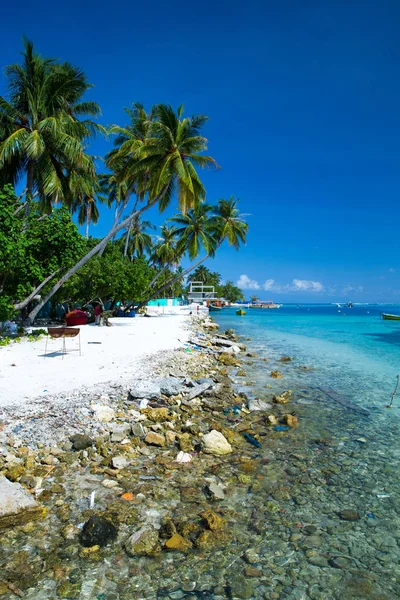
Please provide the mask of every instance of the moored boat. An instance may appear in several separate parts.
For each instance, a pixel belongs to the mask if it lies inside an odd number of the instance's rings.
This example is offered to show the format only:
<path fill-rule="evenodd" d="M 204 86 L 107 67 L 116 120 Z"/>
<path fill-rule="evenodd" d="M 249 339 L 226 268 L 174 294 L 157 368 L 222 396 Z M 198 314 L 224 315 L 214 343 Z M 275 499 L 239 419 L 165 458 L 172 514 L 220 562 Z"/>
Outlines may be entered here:
<path fill-rule="evenodd" d="M 246 315 L 246 311 L 242 309 L 240 309 L 236 311 L 236 315 L 237 315 L 241 316 Z"/>
<path fill-rule="evenodd" d="M 209 307 L 209 311 L 220 311 L 224 308 L 222 306 L 218 306 L 213 304 L 210 304 Z"/>
<path fill-rule="evenodd" d="M 278 309 L 282 306 L 281 304 L 277 304 L 272 301 L 261 301 L 259 302 L 253 303 L 249 305 L 249 308 L 274 309 Z"/>
<path fill-rule="evenodd" d="M 381 313 L 382 318 L 385 320 L 400 320 L 400 315 L 396 315 L 384 313 Z"/>

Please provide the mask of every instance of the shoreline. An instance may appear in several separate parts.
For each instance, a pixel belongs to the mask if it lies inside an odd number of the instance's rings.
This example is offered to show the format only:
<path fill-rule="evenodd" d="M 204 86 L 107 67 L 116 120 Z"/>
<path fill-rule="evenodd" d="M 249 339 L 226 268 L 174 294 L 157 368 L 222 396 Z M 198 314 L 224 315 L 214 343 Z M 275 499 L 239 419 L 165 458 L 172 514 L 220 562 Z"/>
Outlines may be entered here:
<path fill-rule="evenodd" d="M 249 412 L 247 399 L 236 391 L 237 376 L 229 374 L 257 358 L 250 352 L 221 352 L 221 341 L 236 346 L 236 336 L 210 333 L 194 318 L 187 336 L 193 351 L 176 350 L 160 358 L 159 371 L 150 377 L 179 379 L 182 392 L 150 400 L 146 409 L 139 409 L 140 398 L 116 391 L 117 398 L 109 398 L 116 415 L 100 427 L 105 429 L 78 451 L 66 437 L 61 447 L 44 446 L 34 451 L 8 447 L 8 451 L 23 462 L 6 465 L 4 454 L 0 459 L 3 472 L 26 485 L 48 511 L 39 528 L 32 523 L 5 530 L 0 562 L 13 586 L 17 580 L 27 600 L 35 600 L 38 588 L 43 598 L 80 598 L 83 592 L 93 598 L 106 593 L 120 600 L 194 597 L 211 599 L 320 598 L 322 589 L 334 598 L 347 598 L 346 592 L 365 584 L 364 560 L 354 553 L 362 550 L 366 534 L 375 539 L 381 525 L 389 538 L 381 512 L 383 486 L 366 504 L 363 473 L 354 472 L 350 487 L 344 478 L 350 460 L 365 461 L 366 441 L 359 441 L 352 421 L 359 417 L 347 416 L 341 405 L 324 405 L 317 419 L 314 404 L 289 401 Z M 85 547 L 80 540 L 82 525 L 95 515 L 106 519 L 118 529 L 117 539 L 108 544 Z M 212 431 L 219 431 L 229 446 L 226 453 L 206 453 L 203 438 Z M 10 559 L 11 548 L 26 551 L 37 573 Z M 334 438 L 327 428 L 336 421 L 341 423 L 347 442 Z M 292 415 L 294 406 L 300 422 L 294 426 L 284 423 L 284 415 Z M 381 575 L 390 572 L 378 561 L 369 566 Z M 43 575 L 39 567 L 51 552 L 55 555 Z M 382 590 L 368 579 L 372 597 Z M 189 462 L 176 462 L 180 452 Z M 382 477 L 377 477 L 374 486 L 382 485 Z M 89 431 L 82 426 L 80 433 L 85 436 Z M 276 425 L 267 419 L 276 416 Z M 385 480 L 389 475 L 385 461 Z M 367 509 L 377 517 L 368 517 Z"/>

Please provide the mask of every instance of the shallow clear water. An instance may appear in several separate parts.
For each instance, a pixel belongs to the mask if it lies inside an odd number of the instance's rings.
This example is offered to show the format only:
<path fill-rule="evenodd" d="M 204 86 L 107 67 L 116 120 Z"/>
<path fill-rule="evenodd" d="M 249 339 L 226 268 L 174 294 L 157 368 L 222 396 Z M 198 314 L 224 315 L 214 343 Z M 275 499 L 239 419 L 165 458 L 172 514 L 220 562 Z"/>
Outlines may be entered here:
<path fill-rule="evenodd" d="M 250 346 L 262 356 L 275 356 L 279 353 L 295 357 L 297 362 L 316 369 L 307 378 L 307 384 L 330 387 L 345 395 L 350 395 L 353 402 L 380 407 L 390 400 L 400 368 L 400 321 L 385 321 L 380 316 L 381 312 L 400 314 L 400 305 L 395 306 L 369 305 L 339 308 L 334 305 L 288 305 L 275 310 L 248 309 L 245 316 L 238 317 L 234 309 L 226 309 L 220 313 L 212 313 L 222 329 L 234 328 L 238 334 L 251 339 Z"/>

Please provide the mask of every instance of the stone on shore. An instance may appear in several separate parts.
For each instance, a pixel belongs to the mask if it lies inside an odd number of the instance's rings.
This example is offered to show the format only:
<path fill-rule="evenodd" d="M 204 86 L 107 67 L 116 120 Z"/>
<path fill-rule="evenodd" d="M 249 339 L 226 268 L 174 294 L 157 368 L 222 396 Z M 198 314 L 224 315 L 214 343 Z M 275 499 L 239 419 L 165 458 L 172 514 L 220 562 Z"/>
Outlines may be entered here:
<path fill-rule="evenodd" d="M 211 432 L 203 436 L 201 444 L 202 446 L 202 450 L 206 453 L 216 455 L 223 455 L 228 454 L 232 452 L 232 447 L 222 433 L 213 429 Z"/>
<path fill-rule="evenodd" d="M 111 421 L 115 418 L 115 411 L 110 406 L 98 404 L 90 405 L 96 419 L 102 422 L 107 423 Z"/>
<path fill-rule="evenodd" d="M 111 461 L 112 467 L 112 468 L 117 469 L 121 469 L 125 468 L 128 464 L 128 462 L 127 458 L 121 455 L 120 455 L 113 457 Z"/>
<path fill-rule="evenodd" d="M 155 380 L 138 380 L 133 382 L 129 391 L 129 399 L 147 399 L 158 398 L 161 394 L 161 390 L 159 381 Z"/>
<path fill-rule="evenodd" d="M 80 543 L 85 547 L 99 546 L 102 547 L 106 546 L 109 542 L 113 541 L 117 538 L 118 532 L 117 528 L 109 521 L 105 518 L 100 516 L 94 515 L 85 523 L 80 535 Z"/>
<path fill-rule="evenodd" d="M 80 450 L 84 450 L 92 446 L 93 444 L 93 440 L 88 436 L 84 434 L 74 434 L 69 438 L 72 444 L 73 449 L 78 451 Z"/>
<path fill-rule="evenodd" d="M 285 424 L 291 427 L 293 427 L 297 425 L 298 423 L 298 418 L 296 415 L 286 414 L 285 414 L 283 418 Z"/>
<path fill-rule="evenodd" d="M 282 378 L 282 374 L 279 371 L 275 370 L 270 372 L 270 377 L 273 378 L 277 379 Z"/>
<path fill-rule="evenodd" d="M 176 378 L 170 377 L 160 378 L 159 382 L 161 394 L 168 396 L 173 396 L 177 395 L 183 391 L 184 387 L 182 381 Z"/>
<path fill-rule="evenodd" d="M 19 525 L 41 518 L 45 514 L 45 510 L 32 496 L 23 486 L 18 483 L 12 483 L 5 477 L 0 474 L 0 530 L 7 527 Z"/>
<path fill-rule="evenodd" d="M 339 512 L 339 515 L 342 520 L 351 521 L 356 521 L 360 518 L 359 514 L 356 510 L 348 509 L 344 509 Z"/>
<path fill-rule="evenodd" d="M 164 435 L 153 432 L 149 432 L 146 436 L 144 441 L 148 444 L 157 446 L 162 447 L 165 445 L 165 437 Z"/>
<path fill-rule="evenodd" d="M 128 554 L 132 556 L 141 555 L 149 555 L 153 554 L 159 550 L 159 539 L 158 532 L 151 528 L 142 527 L 143 528 L 131 535 L 125 542 L 125 549 Z"/>
<path fill-rule="evenodd" d="M 270 409 L 271 408 L 271 404 L 259 398 L 253 398 L 255 399 L 250 399 L 248 402 L 248 408 L 251 412 L 258 411 L 266 411 Z"/>

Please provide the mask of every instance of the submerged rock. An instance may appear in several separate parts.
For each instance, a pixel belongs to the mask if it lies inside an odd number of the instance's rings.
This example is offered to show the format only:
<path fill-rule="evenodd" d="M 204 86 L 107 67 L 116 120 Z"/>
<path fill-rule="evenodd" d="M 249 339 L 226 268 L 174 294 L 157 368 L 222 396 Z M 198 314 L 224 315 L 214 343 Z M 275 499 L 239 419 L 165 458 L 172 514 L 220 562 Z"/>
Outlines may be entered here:
<path fill-rule="evenodd" d="M 166 541 L 165 547 L 170 550 L 174 550 L 182 552 L 185 552 L 192 548 L 192 543 L 176 532 L 171 538 Z"/>
<path fill-rule="evenodd" d="M 213 497 L 217 499 L 221 500 L 225 498 L 225 494 L 223 489 L 217 484 L 213 482 L 208 485 L 208 490 Z"/>
<path fill-rule="evenodd" d="M 126 552 L 131 556 L 140 555 L 149 555 L 153 554 L 159 550 L 159 538 L 158 533 L 155 529 L 143 527 L 143 528 L 133 534 L 126 540 L 125 545 Z"/>
<path fill-rule="evenodd" d="M 228 454 L 232 452 L 232 447 L 222 433 L 213 429 L 211 432 L 203 436 L 201 441 L 202 449 L 205 453 L 217 455 L 223 455 Z"/>
<path fill-rule="evenodd" d="M 339 512 L 339 515 L 341 519 L 348 521 L 356 521 L 360 518 L 359 514 L 356 510 L 348 509 L 344 509 Z"/>
<path fill-rule="evenodd" d="M 272 378 L 279 379 L 277 378 L 282 378 L 282 374 L 279 371 L 275 370 L 270 373 L 270 377 Z"/>
<path fill-rule="evenodd" d="M 118 532 L 117 528 L 110 521 L 103 517 L 94 515 L 85 523 L 80 535 L 80 543 L 85 547 L 91 547 L 96 545 L 103 547 L 117 538 Z"/>
<path fill-rule="evenodd" d="M 297 425 L 298 423 L 298 417 L 295 415 L 290 414 L 286 414 L 283 418 L 285 424 L 286 424 L 291 427 L 293 427 Z"/>
<path fill-rule="evenodd" d="M 273 397 L 273 401 L 277 404 L 284 404 L 289 402 L 291 398 L 292 394 L 292 391 L 290 390 L 286 390 L 288 391 L 285 391 L 281 394 Z"/>
<path fill-rule="evenodd" d="M 209 509 L 208 509 L 200 513 L 200 515 L 204 521 L 208 529 L 213 530 L 211 531 L 219 530 L 223 528 L 225 523 L 223 518 L 220 515 Z"/>
<path fill-rule="evenodd" d="M 83 450 L 92 446 L 93 445 L 93 441 L 88 435 L 82 434 L 74 434 L 69 438 L 72 444 L 73 449 L 76 450 Z"/>

